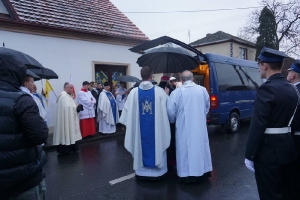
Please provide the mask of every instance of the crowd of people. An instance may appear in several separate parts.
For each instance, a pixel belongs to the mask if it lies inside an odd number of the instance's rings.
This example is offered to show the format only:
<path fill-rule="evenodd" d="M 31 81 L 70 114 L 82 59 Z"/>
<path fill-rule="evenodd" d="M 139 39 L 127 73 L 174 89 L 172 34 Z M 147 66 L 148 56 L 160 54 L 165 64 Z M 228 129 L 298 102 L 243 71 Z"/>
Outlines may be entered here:
<path fill-rule="evenodd" d="M 174 166 L 174 158 L 176 164 L 177 174 L 181 183 L 195 183 L 204 181 L 209 177 L 212 169 L 211 157 L 206 122 L 206 115 L 209 111 L 210 103 L 208 93 L 204 87 L 197 85 L 193 82 L 193 74 L 189 71 L 183 71 L 181 77 L 182 83 L 181 87 L 173 77 L 169 79 L 166 75 L 162 77 L 158 88 L 152 84 L 152 75 L 150 67 L 143 67 L 141 70 L 142 83 L 137 87 L 132 89 L 127 99 L 121 115 L 120 122 L 126 126 L 125 144 L 125 148 L 131 153 L 134 160 L 133 165 L 137 179 L 148 180 L 158 180 L 164 177 L 168 170 L 168 166 Z M 176 129 L 171 127 L 175 125 Z"/>
<path fill-rule="evenodd" d="M 126 130 L 124 146 L 133 156 L 133 167 L 137 179 L 146 180 L 159 180 L 164 178 L 169 168 L 175 165 L 180 183 L 196 183 L 204 181 L 209 177 L 212 170 L 212 165 L 206 121 L 206 116 L 210 108 L 210 102 L 207 90 L 193 82 L 193 73 L 189 71 L 183 71 L 180 78 L 163 76 L 158 86 L 153 85 L 151 68 L 142 66 L 141 71 L 142 82 L 126 91 L 124 83 L 120 83 L 120 87 L 111 92 L 109 83 L 96 84 L 84 81 L 76 99 L 73 92 L 73 85 L 69 83 L 64 83 L 64 89 L 57 99 L 57 114 L 53 140 L 53 144 L 58 146 L 58 153 L 66 153 L 78 150 L 77 140 L 91 136 L 96 133 L 96 127 L 102 134 L 110 134 L 115 132 L 117 123 L 123 124 Z M 282 52 L 264 47 L 259 55 L 258 62 L 261 78 L 268 80 L 258 88 L 245 153 L 245 165 L 250 171 L 254 172 L 260 199 L 300 199 L 300 106 L 300 60 L 296 60 L 288 70 L 287 81 L 281 73 L 282 62 L 286 55 Z M 42 168 L 47 161 L 42 145 L 47 141 L 48 135 L 47 121 L 45 115 L 45 105 L 47 101 L 41 94 L 37 94 L 33 77 L 26 73 L 26 66 L 21 64 L 11 54 L 1 56 L 0 74 L 0 197 L 4 199 L 45 199 L 46 188 Z"/>
<path fill-rule="evenodd" d="M 105 82 L 103 86 L 99 83 L 84 81 L 81 89 L 78 93 L 76 99 L 73 93 L 74 93 L 73 85 L 67 82 L 64 85 L 64 91 L 58 96 L 57 100 L 58 110 L 57 108 L 56 122 L 54 130 L 53 145 L 57 145 L 57 153 L 64 154 L 78 151 L 78 146 L 77 141 L 86 138 L 92 137 L 96 132 L 100 132 L 102 134 L 110 134 L 115 133 L 117 129 L 118 124 L 124 132 L 125 126 L 119 123 L 119 117 L 121 116 L 128 94 L 133 88 L 138 87 L 139 83 L 137 84 L 129 90 L 126 89 L 126 82 L 119 82 L 120 87 L 113 86 L 113 90 L 112 91 L 109 83 Z M 163 88 L 168 87 L 169 91 L 168 95 L 182 84 L 174 77 L 162 76 L 159 86 Z M 40 106 L 43 104 L 42 97 L 37 97 L 33 96 L 37 103 L 42 117 L 46 120 L 44 109 Z M 28 85 L 32 84 L 32 88 L 34 86 L 34 82 L 25 82 L 21 88 L 23 91 L 28 92 L 32 89 Z M 25 80 L 32 77 L 28 75 Z M 66 97 L 68 97 L 69 101 L 65 101 Z M 36 95 L 38 94 L 34 93 L 32 94 Z M 74 108 L 71 111 L 70 108 Z"/>

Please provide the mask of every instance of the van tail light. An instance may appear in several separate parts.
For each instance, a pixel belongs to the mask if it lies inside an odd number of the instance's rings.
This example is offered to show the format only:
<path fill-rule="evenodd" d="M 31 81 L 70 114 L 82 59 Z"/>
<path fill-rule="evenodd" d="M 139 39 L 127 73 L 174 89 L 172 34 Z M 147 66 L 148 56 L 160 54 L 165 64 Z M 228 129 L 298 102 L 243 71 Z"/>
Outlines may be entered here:
<path fill-rule="evenodd" d="M 211 95 L 210 98 L 210 108 L 213 109 L 217 109 L 218 107 L 218 97 L 215 95 Z"/>

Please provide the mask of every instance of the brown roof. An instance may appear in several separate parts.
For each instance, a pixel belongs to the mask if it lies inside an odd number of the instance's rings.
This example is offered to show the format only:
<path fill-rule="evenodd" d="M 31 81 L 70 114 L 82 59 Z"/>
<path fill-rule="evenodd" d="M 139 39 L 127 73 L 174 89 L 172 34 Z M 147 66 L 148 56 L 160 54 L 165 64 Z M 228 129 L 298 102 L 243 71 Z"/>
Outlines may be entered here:
<path fill-rule="evenodd" d="M 22 22 L 50 27 L 62 28 L 65 29 L 103 35 L 124 38 L 140 40 L 148 40 L 148 37 L 141 31 L 120 11 L 108 0 L 34 0 L 9 0 L 14 10 L 13 12 L 17 14 L 16 19 Z"/>
<path fill-rule="evenodd" d="M 210 34 L 207 34 L 206 37 L 202 38 L 191 43 L 189 44 L 194 47 L 195 47 L 208 45 L 218 43 L 226 42 L 231 41 L 235 41 L 235 42 L 244 44 L 250 46 L 255 47 L 255 44 L 251 42 L 238 37 L 232 35 L 224 32 L 222 31 L 218 31 L 218 32 Z"/>

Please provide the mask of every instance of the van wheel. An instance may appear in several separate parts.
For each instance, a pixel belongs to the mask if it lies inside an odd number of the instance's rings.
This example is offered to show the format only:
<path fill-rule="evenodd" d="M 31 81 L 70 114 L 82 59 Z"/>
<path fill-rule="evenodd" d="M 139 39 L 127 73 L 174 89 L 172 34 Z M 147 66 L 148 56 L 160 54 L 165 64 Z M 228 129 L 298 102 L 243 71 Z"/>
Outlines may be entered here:
<path fill-rule="evenodd" d="M 240 127 L 240 121 L 239 116 L 236 112 L 232 112 L 229 117 L 228 122 L 228 126 L 226 130 L 226 131 L 230 133 L 234 133 L 238 131 Z"/>

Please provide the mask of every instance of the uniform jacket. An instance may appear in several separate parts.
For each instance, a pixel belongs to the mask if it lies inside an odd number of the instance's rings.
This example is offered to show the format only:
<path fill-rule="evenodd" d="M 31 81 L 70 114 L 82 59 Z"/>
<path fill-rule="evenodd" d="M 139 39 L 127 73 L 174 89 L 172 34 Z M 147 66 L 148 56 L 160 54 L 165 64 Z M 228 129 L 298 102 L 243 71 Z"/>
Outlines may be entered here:
<path fill-rule="evenodd" d="M 297 163 L 300 163 L 300 135 L 294 135 L 295 133 L 295 131 L 300 132 L 300 105 L 299 105 L 292 124 L 292 132 L 296 148 L 297 154 Z M 297 88 L 300 94 L 300 83 L 296 85 Z"/>
<path fill-rule="evenodd" d="M 255 162 L 274 164 L 287 164 L 293 162 L 296 157 L 295 147 L 291 133 L 275 134 L 264 134 L 266 128 L 276 128 L 287 127 L 291 118 L 294 113 L 298 100 L 297 91 L 296 93 L 295 87 L 286 80 L 280 72 L 271 76 L 266 82 L 261 85 L 257 91 L 252 118 L 251 124 L 249 129 L 248 138 L 245 155 L 246 158 Z"/>

